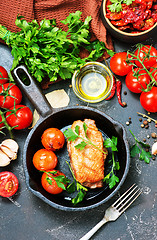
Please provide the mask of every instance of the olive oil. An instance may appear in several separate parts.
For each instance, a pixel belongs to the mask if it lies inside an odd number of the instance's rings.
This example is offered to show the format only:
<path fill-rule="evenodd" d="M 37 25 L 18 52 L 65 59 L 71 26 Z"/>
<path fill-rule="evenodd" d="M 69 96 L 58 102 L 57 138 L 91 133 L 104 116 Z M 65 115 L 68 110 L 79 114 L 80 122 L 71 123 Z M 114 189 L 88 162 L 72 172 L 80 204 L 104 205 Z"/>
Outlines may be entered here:
<path fill-rule="evenodd" d="M 82 75 L 79 81 L 79 87 L 81 95 L 83 95 L 88 99 L 99 99 L 108 89 L 108 82 L 107 78 L 109 77 L 103 75 L 100 73 L 96 71 L 93 71 L 89 70 L 89 71 Z"/>
<path fill-rule="evenodd" d="M 88 63 L 87 63 L 78 70 L 74 72 L 72 79 L 72 87 L 75 94 L 82 100 L 86 102 L 94 103 L 99 102 L 103 100 L 110 94 L 113 84 L 113 76 L 111 72 L 108 67 L 101 63 L 97 62 L 90 62 Z"/>

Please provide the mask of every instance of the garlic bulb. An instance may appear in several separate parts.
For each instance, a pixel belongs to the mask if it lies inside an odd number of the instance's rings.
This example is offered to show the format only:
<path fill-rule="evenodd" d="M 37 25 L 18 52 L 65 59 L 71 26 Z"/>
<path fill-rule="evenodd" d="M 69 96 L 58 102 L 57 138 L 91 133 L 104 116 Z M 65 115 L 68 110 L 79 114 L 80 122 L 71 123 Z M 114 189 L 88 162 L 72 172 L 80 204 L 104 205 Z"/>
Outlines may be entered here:
<path fill-rule="evenodd" d="M 17 142 L 11 139 L 7 139 L 3 141 L 0 145 L 0 164 L 1 168 L 3 166 L 7 166 L 9 164 L 11 160 L 15 160 L 17 158 L 17 154 L 19 146 L 18 146 Z"/>

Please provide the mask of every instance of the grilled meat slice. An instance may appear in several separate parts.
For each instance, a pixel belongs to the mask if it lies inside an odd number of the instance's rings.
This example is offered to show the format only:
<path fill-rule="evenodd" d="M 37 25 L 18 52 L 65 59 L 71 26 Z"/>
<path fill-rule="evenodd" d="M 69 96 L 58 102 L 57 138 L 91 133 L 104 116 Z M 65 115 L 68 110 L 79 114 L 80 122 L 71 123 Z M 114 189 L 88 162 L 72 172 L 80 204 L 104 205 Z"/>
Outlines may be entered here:
<path fill-rule="evenodd" d="M 67 145 L 68 150 L 69 154 L 71 167 L 76 178 L 76 180 L 86 187 L 93 188 L 102 187 L 103 185 L 104 171 L 104 162 L 107 156 L 107 151 L 108 150 L 104 149 L 103 143 L 103 139 L 102 134 L 97 128 L 94 120 L 89 119 L 85 119 L 84 122 L 80 120 L 74 121 L 71 128 L 72 128 L 73 132 L 78 124 L 79 128 L 79 135 L 86 139 L 85 133 L 83 127 L 83 123 L 85 122 L 88 128 L 87 129 L 87 136 L 91 141 L 94 144 L 102 150 L 106 152 L 106 154 L 102 153 L 100 150 L 89 144 L 82 150 L 74 148 L 77 144 L 81 143 L 82 140 L 79 138 L 72 142 L 68 142 Z"/>

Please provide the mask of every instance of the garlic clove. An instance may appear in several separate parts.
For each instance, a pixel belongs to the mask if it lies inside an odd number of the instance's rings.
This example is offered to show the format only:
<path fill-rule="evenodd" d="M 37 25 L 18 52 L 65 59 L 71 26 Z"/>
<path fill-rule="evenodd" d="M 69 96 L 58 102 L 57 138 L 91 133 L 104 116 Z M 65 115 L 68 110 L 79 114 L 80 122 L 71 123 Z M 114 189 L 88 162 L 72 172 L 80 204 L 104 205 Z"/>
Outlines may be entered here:
<path fill-rule="evenodd" d="M 7 155 L 11 160 L 15 160 L 17 157 L 17 152 L 14 152 L 9 148 L 3 145 L 0 146 L 1 151 Z"/>
<path fill-rule="evenodd" d="M 12 139 L 7 139 L 5 140 L 1 143 L 0 148 L 3 146 L 6 147 L 12 151 L 12 152 L 17 153 L 19 147 L 17 143 L 17 142 Z"/>
<path fill-rule="evenodd" d="M 3 167 L 9 165 L 11 160 L 5 153 L 0 150 L 0 167 Z"/>
<path fill-rule="evenodd" d="M 152 154 L 155 155 L 157 154 L 157 142 L 155 142 L 152 146 Z"/>

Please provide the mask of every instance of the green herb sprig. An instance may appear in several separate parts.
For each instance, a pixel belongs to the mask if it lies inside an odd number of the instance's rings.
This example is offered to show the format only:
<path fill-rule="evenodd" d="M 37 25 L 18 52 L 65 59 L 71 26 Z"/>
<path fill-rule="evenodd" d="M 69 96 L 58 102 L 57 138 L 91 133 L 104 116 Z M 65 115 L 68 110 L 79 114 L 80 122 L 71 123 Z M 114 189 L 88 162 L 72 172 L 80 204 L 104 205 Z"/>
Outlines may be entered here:
<path fill-rule="evenodd" d="M 46 178 L 47 182 L 51 185 L 53 184 L 52 180 L 53 178 L 56 182 L 58 187 L 63 188 L 61 189 L 66 190 L 66 184 L 70 182 L 70 180 L 63 175 L 57 175 L 59 176 L 54 175 L 57 174 L 57 171 L 53 170 L 54 171 L 42 171 L 40 172 L 45 172 L 46 174 Z"/>
<path fill-rule="evenodd" d="M 111 162 L 112 166 L 111 171 L 105 176 L 103 181 L 107 183 L 108 184 L 110 189 L 114 187 L 116 184 L 117 183 L 119 182 L 119 178 L 115 175 L 115 171 L 120 169 L 120 166 L 118 161 L 115 161 L 114 151 L 115 152 L 117 152 L 118 151 L 117 146 L 117 138 L 113 136 L 112 135 L 112 139 L 108 138 L 104 141 L 104 146 L 107 148 L 111 148 L 112 154 L 112 158 Z"/>
<path fill-rule="evenodd" d="M 135 144 L 131 146 L 130 151 L 131 157 L 136 157 L 134 156 L 139 155 L 139 160 L 144 160 L 145 163 L 149 164 L 152 157 L 152 156 L 150 152 L 145 150 L 146 149 L 147 149 L 151 146 L 148 144 L 146 144 L 138 140 L 132 132 L 133 131 L 129 130 L 133 137 L 134 137 L 135 143 Z"/>
<path fill-rule="evenodd" d="M 75 193 L 73 192 L 77 191 L 77 193 L 76 197 L 72 199 L 72 203 L 75 205 L 82 201 L 84 198 L 88 189 L 80 184 L 76 179 L 74 174 L 71 168 L 69 163 L 67 161 L 67 163 L 72 174 L 74 180 L 73 181 L 73 182 L 68 185 L 66 190 L 67 190 L 68 193 Z"/>
<path fill-rule="evenodd" d="M 111 12 L 120 12 L 122 9 L 122 4 L 124 4 L 128 5 L 133 4 L 131 3 L 135 0 L 110 0 L 112 4 L 108 5 L 108 7 Z"/>

